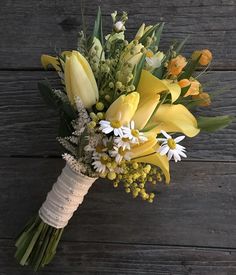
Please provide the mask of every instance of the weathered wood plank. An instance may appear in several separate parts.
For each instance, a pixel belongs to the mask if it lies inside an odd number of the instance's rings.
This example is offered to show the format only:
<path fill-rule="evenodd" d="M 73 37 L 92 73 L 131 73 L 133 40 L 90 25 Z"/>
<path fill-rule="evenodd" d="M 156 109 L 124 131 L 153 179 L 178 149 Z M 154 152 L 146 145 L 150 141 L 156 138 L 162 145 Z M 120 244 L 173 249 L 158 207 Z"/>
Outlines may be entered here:
<path fill-rule="evenodd" d="M 236 176 L 236 163 L 212 162 L 184 162 L 177 164 L 172 163 L 172 182 L 170 186 L 159 184 L 153 189 L 157 194 L 157 201 L 152 204 L 146 203 L 138 199 L 134 200 L 131 196 L 126 194 L 121 187 L 115 190 L 110 182 L 104 181 L 99 181 L 95 183 L 86 197 L 84 202 L 71 221 L 66 230 L 63 237 L 65 241 L 107 242 L 137 244 L 196 246 L 226 248 L 236 248 L 236 188 L 235 184 Z M 0 238 L 14 238 L 32 214 L 37 211 L 64 164 L 61 159 L 0 158 L 0 174 L 1 178 L 0 195 L 1 206 L 0 217 Z"/>
<path fill-rule="evenodd" d="M 0 134 L 0 156 L 23 155 L 43 156 L 52 155 L 59 155 L 60 149 L 56 139 L 58 124 L 58 118 L 56 113 L 48 108 L 43 102 L 37 89 L 37 82 L 47 77 L 52 82 L 53 86 L 57 85 L 56 73 L 52 72 L 33 72 L 17 71 L 11 72 L 3 70 L 0 74 L 0 110 L 1 116 L 0 125 L 1 129 Z M 228 128 L 212 134 L 201 134 L 194 139 L 190 139 L 185 142 L 188 149 L 188 155 L 190 159 L 214 159 L 235 160 L 236 154 L 235 150 L 236 146 L 236 123 L 234 122 Z M 236 88 L 236 81 L 235 72 L 219 72 L 211 72 L 203 78 L 203 83 L 207 84 L 206 90 L 213 93 L 223 88 L 227 91 L 222 95 L 217 96 L 211 108 L 202 110 L 202 114 L 210 115 L 231 114 L 235 114 L 236 98 L 234 91 Z"/>
<path fill-rule="evenodd" d="M 167 22 L 163 37 L 161 48 L 165 48 L 175 39 L 183 39 L 187 34 L 191 34 L 191 38 L 186 46 L 185 53 L 190 54 L 194 49 L 203 48 L 209 48 L 213 51 L 215 58 L 214 67 L 224 69 L 236 69 L 236 50 L 235 46 L 236 40 L 236 33 L 235 29 L 236 23 L 236 1 L 206 0 L 196 1 L 189 0 L 175 1 L 168 0 L 162 1 L 148 1 L 138 0 L 134 1 L 118 0 L 94 0 L 85 2 L 85 15 L 87 15 L 88 31 L 91 31 L 98 5 L 101 5 L 104 15 L 104 26 L 106 34 L 111 28 L 111 21 L 109 17 L 110 13 L 116 10 L 126 10 L 130 13 L 127 32 L 128 36 L 134 35 L 139 25 L 145 20 L 148 24 L 153 24 L 159 21 Z M 1 59 L 0 68 L 40 68 L 39 58 L 42 53 L 53 53 L 55 48 L 71 49 L 76 47 L 76 35 L 82 24 L 80 1 L 67 0 L 66 2 L 61 0 L 53 1 L 48 1 L 44 0 L 40 1 L 34 0 L 21 2 L 3 0 L 1 3 L 0 20 L 1 26 L 5 26 L 1 30 L 0 59 Z"/>
<path fill-rule="evenodd" d="M 236 250 L 228 249 L 193 248 L 183 247 L 166 247 L 150 245 L 132 245 L 101 243 L 62 242 L 59 246 L 58 252 L 53 262 L 43 270 L 36 274 L 61 274 L 65 275 L 90 274 L 145 274 L 168 275 L 172 274 L 177 275 L 197 274 L 206 275 L 222 275 L 235 274 L 236 270 Z M 34 274 L 29 268 L 22 268 L 17 265 L 12 258 L 14 252 L 13 241 L 9 240 L 0 240 L 1 249 L 0 254 L 1 259 L 0 264 L 0 275 L 13 275 Z"/>

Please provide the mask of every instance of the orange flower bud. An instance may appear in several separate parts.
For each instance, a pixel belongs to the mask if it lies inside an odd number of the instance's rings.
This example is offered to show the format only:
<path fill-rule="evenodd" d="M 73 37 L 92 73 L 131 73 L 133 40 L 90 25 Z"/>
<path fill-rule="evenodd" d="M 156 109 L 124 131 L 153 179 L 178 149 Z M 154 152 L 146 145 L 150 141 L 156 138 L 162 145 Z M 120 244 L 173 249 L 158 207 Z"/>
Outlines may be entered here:
<path fill-rule="evenodd" d="M 196 60 L 201 55 L 200 59 L 199 60 L 199 64 L 203 66 L 207 66 L 212 60 L 212 53 L 207 49 L 203 49 L 205 50 L 198 51 L 194 51 L 192 55 L 192 59 Z"/>
<path fill-rule="evenodd" d="M 198 105 L 198 106 L 205 107 L 209 106 L 211 104 L 211 100 L 209 94 L 205 92 L 203 92 L 197 95 L 194 95 L 193 98 L 199 100 Z"/>
<path fill-rule="evenodd" d="M 186 63 L 186 58 L 180 55 L 178 55 L 178 56 L 170 60 L 169 64 L 168 65 L 168 73 L 171 75 L 176 76 L 180 74 L 185 66 L 186 66 L 187 62 Z"/>
<path fill-rule="evenodd" d="M 181 88 L 183 88 L 188 86 L 192 83 L 187 79 L 183 79 L 178 82 L 178 83 Z"/>

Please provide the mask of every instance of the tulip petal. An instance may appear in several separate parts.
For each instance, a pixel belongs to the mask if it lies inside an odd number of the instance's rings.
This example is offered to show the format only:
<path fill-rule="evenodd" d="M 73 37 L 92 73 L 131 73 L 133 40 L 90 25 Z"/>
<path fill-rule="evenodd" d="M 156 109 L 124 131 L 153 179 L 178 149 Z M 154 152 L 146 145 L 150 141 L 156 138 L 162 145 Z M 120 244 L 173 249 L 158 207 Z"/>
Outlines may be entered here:
<path fill-rule="evenodd" d="M 152 131 L 156 132 L 156 134 L 163 130 L 167 132 L 179 132 L 183 133 L 189 137 L 193 137 L 197 135 L 200 131 L 200 129 L 198 129 L 197 122 L 195 118 L 189 111 L 186 107 L 180 104 L 175 105 L 169 104 L 162 104 L 158 109 L 156 113 L 151 120 L 151 121 L 148 126 L 149 127 L 154 127 Z"/>
<path fill-rule="evenodd" d="M 65 66 L 65 79 L 66 89 L 69 99 L 72 104 L 75 104 L 76 97 L 80 97 L 83 103 L 86 108 L 90 108 L 92 105 L 96 103 L 97 98 L 95 97 L 93 85 L 91 84 L 90 80 L 83 67 L 74 53 L 67 59 Z"/>
<path fill-rule="evenodd" d="M 99 97 L 98 93 L 98 89 L 96 81 L 92 70 L 88 62 L 85 57 L 81 55 L 78 51 L 74 51 L 71 53 L 74 53 L 78 59 L 79 63 L 81 64 L 83 68 L 86 73 L 89 80 L 89 81 L 93 87 L 93 90 L 95 94 L 96 99 L 97 101 Z"/>
<path fill-rule="evenodd" d="M 106 119 L 110 121 L 120 121 L 122 125 L 126 125 L 130 122 L 136 111 L 138 106 L 139 100 L 139 93 L 135 92 L 133 92 L 127 95 L 122 95 L 111 104 L 106 113 Z"/>

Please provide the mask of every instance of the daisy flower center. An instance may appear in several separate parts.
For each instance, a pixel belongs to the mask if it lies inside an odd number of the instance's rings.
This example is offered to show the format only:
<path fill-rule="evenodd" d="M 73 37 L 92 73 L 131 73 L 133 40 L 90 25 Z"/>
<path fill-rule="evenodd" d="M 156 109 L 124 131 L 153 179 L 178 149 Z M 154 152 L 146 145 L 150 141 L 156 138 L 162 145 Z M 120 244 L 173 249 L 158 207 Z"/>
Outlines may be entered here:
<path fill-rule="evenodd" d="M 107 159 L 108 158 L 103 156 L 100 158 L 100 162 L 104 165 L 106 165 L 108 161 Z"/>
<path fill-rule="evenodd" d="M 124 138 L 123 136 L 122 141 L 125 142 L 129 142 L 129 138 Z"/>
<path fill-rule="evenodd" d="M 153 57 L 154 54 L 153 53 L 151 50 L 148 50 L 146 53 L 146 57 L 150 58 Z"/>
<path fill-rule="evenodd" d="M 167 140 L 167 143 L 170 149 L 175 149 L 176 147 L 176 143 L 174 139 L 170 138 Z"/>
<path fill-rule="evenodd" d="M 139 131 L 135 129 L 132 129 L 131 132 L 132 135 L 137 138 L 139 137 Z"/>
<path fill-rule="evenodd" d="M 126 151 L 122 149 L 122 148 L 121 146 L 118 150 L 119 155 L 124 156 L 126 152 Z"/>
<path fill-rule="evenodd" d="M 96 151 L 97 153 L 101 153 L 104 151 L 102 150 L 106 148 L 102 145 L 97 145 L 96 147 Z"/>
<path fill-rule="evenodd" d="M 113 120 L 110 124 L 112 128 L 120 128 L 122 125 L 120 121 L 116 120 L 114 122 Z"/>

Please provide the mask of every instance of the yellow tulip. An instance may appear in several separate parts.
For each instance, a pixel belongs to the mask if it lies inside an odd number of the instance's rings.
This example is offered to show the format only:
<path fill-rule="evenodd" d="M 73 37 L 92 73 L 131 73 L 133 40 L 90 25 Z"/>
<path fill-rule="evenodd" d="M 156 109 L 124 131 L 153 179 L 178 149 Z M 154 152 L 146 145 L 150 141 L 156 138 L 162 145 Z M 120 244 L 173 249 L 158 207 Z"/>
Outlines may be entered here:
<path fill-rule="evenodd" d="M 120 123 L 118 124 L 122 125 L 127 125 L 131 120 L 134 115 L 139 103 L 139 95 L 137 92 L 133 92 L 127 95 L 122 95 L 111 104 L 107 111 L 105 116 L 108 121 Z"/>
<path fill-rule="evenodd" d="M 137 90 L 140 94 L 141 98 L 143 97 L 152 96 L 156 94 L 159 94 L 163 92 L 168 92 L 170 93 L 172 98 L 172 102 L 176 101 L 180 95 L 181 91 L 181 89 L 177 83 L 173 83 L 172 81 L 168 80 L 161 80 L 156 77 L 146 70 L 142 70 L 140 80 L 138 85 Z"/>
<path fill-rule="evenodd" d="M 162 104 L 158 109 L 157 111 L 151 120 L 148 126 L 149 127 L 153 128 L 152 132 L 153 131 L 157 132 L 155 133 L 160 133 L 161 129 L 167 132 L 181 132 L 188 136 L 189 137 L 193 137 L 197 135 L 199 133 L 200 129 L 198 129 L 197 122 L 195 118 L 189 111 L 186 107 L 180 104 L 173 105 L 171 104 Z"/>
<path fill-rule="evenodd" d="M 70 102 L 74 105 L 77 97 L 79 97 L 83 103 L 86 108 L 91 108 L 95 104 L 98 99 L 98 90 L 96 82 L 91 68 L 89 64 L 85 58 L 77 51 L 72 51 L 71 55 L 66 59 L 65 70 L 65 79 L 66 91 Z"/>
<path fill-rule="evenodd" d="M 140 130 L 143 129 L 149 120 L 155 109 L 160 99 L 160 95 L 158 94 L 154 94 L 156 95 L 145 97 L 147 98 L 141 98 L 137 109 L 132 119 L 135 123 L 135 127 Z"/>

